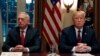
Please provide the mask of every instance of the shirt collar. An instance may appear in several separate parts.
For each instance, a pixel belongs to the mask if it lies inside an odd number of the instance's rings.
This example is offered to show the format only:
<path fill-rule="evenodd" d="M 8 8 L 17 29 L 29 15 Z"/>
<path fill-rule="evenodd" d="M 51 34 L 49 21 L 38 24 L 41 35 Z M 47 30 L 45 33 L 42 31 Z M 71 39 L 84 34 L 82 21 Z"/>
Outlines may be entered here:
<path fill-rule="evenodd" d="M 83 31 L 83 27 L 79 30 L 82 32 Z M 75 30 L 78 31 L 79 29 L 75 27 Z"/>
<path fill-rule="evenodd" d="M 26 31 L 28 27 L 27 26 L 24 30 L 20 29 L 20 31 L 22 31 L 26 32 Z"/>

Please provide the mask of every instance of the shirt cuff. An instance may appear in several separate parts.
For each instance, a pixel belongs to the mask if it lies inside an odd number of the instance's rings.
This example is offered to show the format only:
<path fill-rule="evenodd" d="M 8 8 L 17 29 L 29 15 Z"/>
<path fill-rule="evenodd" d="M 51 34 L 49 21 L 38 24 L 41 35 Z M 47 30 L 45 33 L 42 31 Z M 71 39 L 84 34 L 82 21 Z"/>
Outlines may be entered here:
<path fill-rule="evenodd" d="M 11 52 L 13 48 L 12 46 L 9 50 Z"/>
<path fill-rule="evenodd" d="M 26 47 L 27 51 L 30 52 L 29 48 Z"/>
<path fill-rule="evenodd" d="M 75 52 L 75 45 L 72 49 L 72 52 Z"/>
<path fill-rule="evenodd" d="M 88 51 L 90 52 L 91 51 L 91 47 L 88 47 Z"/>

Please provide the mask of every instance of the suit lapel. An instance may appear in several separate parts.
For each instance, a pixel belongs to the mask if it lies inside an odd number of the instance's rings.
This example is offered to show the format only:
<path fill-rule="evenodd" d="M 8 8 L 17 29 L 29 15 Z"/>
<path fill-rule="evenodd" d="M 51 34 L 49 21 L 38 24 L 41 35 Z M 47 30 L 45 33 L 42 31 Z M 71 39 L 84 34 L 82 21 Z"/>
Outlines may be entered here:
<path fill-rule="evenodd" d="M 15 42 L 19 44 L 21 40 L 20 39 L 20 32 L 19 27 L 17 27 L 15 33 L 15 38 L 14 36 Z"/>
<path fill-rule="evenodd" d="M 85 27 L 83 28 L 82 37 L 82 42 L 86 42 L 88 38 L 87 37 L 87 31 Z"/>
<path fill-rule="evenodd" d="M 28 28 L 31 28 L 28 26 L 26 33 L 24 45 L 25 44 L 31 39 L 31 35 L 30 37 L 31 33 L 30 32 L 32 31 Z"/>
<path fill-rule="evenodd" d="M 29 36 L 28 32 L 28 28 L 27 28 L 25 37 L 24 44 L 26 44 L 29 38 L 27 37 L 29 37 L 28 34 Z"/>
<path fill-rule="evenodd" d="M 75 41 L 77 41 L 76 32 L 74 26 L 72 26 L 72 37 L 73 41 L 77 42 Z"/>

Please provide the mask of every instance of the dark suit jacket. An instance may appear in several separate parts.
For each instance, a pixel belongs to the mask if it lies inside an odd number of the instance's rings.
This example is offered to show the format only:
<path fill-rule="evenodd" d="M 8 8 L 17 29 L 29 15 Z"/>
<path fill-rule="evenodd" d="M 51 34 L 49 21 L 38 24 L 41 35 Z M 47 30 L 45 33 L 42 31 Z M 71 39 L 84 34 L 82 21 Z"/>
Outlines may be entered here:
<path fill-rule="evenodd" d="M 62 52 L 72 52 L 72 48 L 77 45 L 77 39 L 75 30 L 74 26 L 69 26 L 71 27 L 68 27 L 62 30 L 62 34 L 59 40 L 60 40 L 59 43 L 59 51 Z M 87 27 L 83 27 L 82 38 L 82 43 L 87 43 L 88 46 L 91 46 L 92 50 L 91 52 L 95 52 L 96 50 L 96 53 L 99 49 L 98 50 L 99 46 L 98 43 L 96 39 L 95 33 L 94 33 L 93 29 Z"/>
<path fill-rule="evenodd" d="M 32 26 L 28 26 L 26 33 L 24 45 L 24 47 L 28 47 L 31 53 L 32 52 L 39 52 L 40 50 L 41 45 L 39 44 L 41 44 L 40 41 L 41 43 L 40 38 L 38 31 L 34 28 Z M 12 47 L 16 47 L 14 46 L 21 44 L 20 33 L 19 27 L 17 27 L 8 32 L 8 34 L 6 40 L 3 45 L 2 50 L 5 51 L 10 51 L 8 50 Z"/>

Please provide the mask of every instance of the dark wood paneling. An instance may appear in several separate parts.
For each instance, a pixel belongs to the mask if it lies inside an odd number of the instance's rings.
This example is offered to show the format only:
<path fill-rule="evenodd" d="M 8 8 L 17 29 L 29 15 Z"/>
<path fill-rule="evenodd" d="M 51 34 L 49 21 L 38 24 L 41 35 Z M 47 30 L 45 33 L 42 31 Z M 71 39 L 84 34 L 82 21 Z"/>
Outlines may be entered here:
<path fill-rule="evenodd" d="M 94 25 L 95 30 L 96 32 L 97 38 L 100 42 L 100 0 L 94 0 L 94 7 L 95 17 L 94 22 L 95 20 Z"/>
<path fill-rule="evenodd" d="M 42 41 L 41 42 L 41 52 L 45 52 L 46 50 L 46 41 L 44 37 L 42 35 L 42 31 L 43 21 L 44 9 L 44 5 L 46 0 L 35 0 L 35 4 L 36 2 L 35 7 L 35 20 L 36 18 L 35 22 L 35 26 L 38 30 L 39 28 L 39 30 L 41 37 Z"/>

